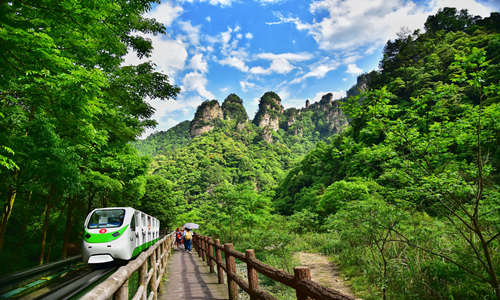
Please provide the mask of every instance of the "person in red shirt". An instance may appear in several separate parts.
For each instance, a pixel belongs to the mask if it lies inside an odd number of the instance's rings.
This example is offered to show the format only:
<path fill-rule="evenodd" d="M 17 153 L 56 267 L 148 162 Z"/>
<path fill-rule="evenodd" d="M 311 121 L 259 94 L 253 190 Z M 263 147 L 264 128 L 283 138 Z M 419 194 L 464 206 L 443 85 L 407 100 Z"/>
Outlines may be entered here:
<path fill-rule="evenodd" d="M 176 245 L 178 249 L 179 249 L 182 244 L 182 240 L 183 234 L 180 230 L 179 228 L 176 228 L 175 236 L 176 238 Z"/>

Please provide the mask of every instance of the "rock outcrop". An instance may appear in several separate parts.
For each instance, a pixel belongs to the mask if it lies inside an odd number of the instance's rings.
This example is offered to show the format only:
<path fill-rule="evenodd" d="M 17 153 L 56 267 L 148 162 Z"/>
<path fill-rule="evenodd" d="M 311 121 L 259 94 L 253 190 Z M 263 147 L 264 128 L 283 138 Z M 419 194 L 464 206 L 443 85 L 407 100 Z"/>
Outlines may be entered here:
<path fill-rule="evenodd" d="M 375 75 L 372 74 L 373 72 L 370 73 L 362 74 L 357 77 L 357 83 L 353 86 L 347 91 L 347 97 L 355 96 L 358 95 L 363 92 L 366 91 L 370 83 L 372 82 Z"/>
<path fill-rule="evenodd" d="M 237 124 L 244 123 L 248 121 L 248 116 L 246 111 L 243 105 L 242 99 L 233 93 L 226 97 L 221 107 L 224 115 L 224 119 L 229 120 L 237 120 Z"/>
<path fill-rule="evenodd" d="M 268 128 L 276 132 L 279 128 L 279 120 L 284 110 L 281 104 L 281 99 L 276 93 L 272 92 L 266 92 L 261 98 L 259 104 L 259 108 L 257 113 L 253 121 L 253 123 L 259 127 L 264 128 Z"/>
<path fill-rule="evenodd" d="M 281 122 L 280 127 L 292 134 L 297 135 L 302 135 L 304 132 L 304 126 L 320 133 L 320 136 L 325 137 L 339 132 L 348 122 L 348 121 L 340 106 L 343 99 L 335 100 L 334 101 L 332 93 L 324 94 L 320 101 L 313 103 L 306 101 L 306 107 L 299 110 L 292 108 L 286 110 L 284 114 L 285 120 Z M 312 124 L 315 128 L 309 128 Z"/>
<path fill-rule="evenodd" d="M 222 109 L 219 104 L 217 100 L 206 100 L 198 107 L 194 118 L 191 122 L 190 127 L 190 133 L 191 137 L 195 137 L 207 132 L 213 129 L 217 119 L 222 119 L 224 116 Z"/>

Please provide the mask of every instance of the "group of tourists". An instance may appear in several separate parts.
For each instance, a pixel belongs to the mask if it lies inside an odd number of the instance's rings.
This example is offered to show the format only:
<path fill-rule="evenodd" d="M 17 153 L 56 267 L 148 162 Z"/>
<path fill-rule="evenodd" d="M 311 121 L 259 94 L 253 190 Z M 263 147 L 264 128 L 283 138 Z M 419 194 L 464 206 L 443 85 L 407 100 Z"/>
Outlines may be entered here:
<path fill-rule="evenodd" d="M 176 239 L 176 245 L 178 249 L 182 249 L 181 246 L 183 246 L 184 250 L 189 253 L 192 253 L 192 244 L 193 232 L 190 228 L 186 228 L 182 227 L 181 229 L 177 228 L 176 229 L 175 235 Z"/>

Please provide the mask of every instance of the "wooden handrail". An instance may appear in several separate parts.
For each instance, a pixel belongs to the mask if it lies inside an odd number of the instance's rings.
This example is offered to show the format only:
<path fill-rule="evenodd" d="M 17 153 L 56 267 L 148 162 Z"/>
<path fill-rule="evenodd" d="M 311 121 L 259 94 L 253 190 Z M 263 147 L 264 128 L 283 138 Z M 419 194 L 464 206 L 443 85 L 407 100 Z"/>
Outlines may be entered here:
<path fill-rule="evenodd" d="M 215 240 L 207 236 L 193 235 L 193 241 L 194 247 L 202 259 L 209 265 L 211 274 L 217 269 L 219 283 L 224 283 L 224 277 L 223 272 L 226 272 L 226 277 L 228 285 L 229 298 L 233 300 L 238 299 L 238 286 L 243 290 L 249 294 L 252 300 L 262 299 L 267 300 L 277 300 L 274 296 L 267 292 L 260 289 L 258 282 L 257 272 L 275 281 L 277 281 L 296 290 L 296 296 L 298 300 L 318 299 L 333 300 L 354 300 L 351 296 L 345 295 L 335 290 L 319 285 L 311 280 L 309 268 L 303 266 L 294 268 L 294 275 L 265 264 L 256 258 L 252 249 L 246 250 L 245 254 L 234 250 L 232 244 L 227 244 L 221 245 L 218 239 Z M 235 258 L 247 264 L 248 282 L 236 274 Z M 222 252 L 224 253 L 225 259 L 225 265 L 222 259 Z M 216 268 L 212 267 L 215 262 Z M 213 252 L 215 249 L 215 257 Z"/>
<path fill-rule="evenodd" d="M 81 300 L 103 300 L 111 298 L 118 300 L 129 300 L 129 278 L 134 272 L 140 269 L 139 278 L 139 286 L 136 293 L 131 299 L 157 299 L 159 286 L 167 264 L 167 260 L 173 246 L 175 239 L 174 233 L 170 233 L 153 245 L 146 251 L 141 253 L 137 258 L 131 261 L 126 265 L 121 267 L 109 277 L 83 296 Z M 149 285 L 150 294 L 147 296 L 148 286 Z M 149 260 L 149 271 L 148 268 L 148 258 Z"/>

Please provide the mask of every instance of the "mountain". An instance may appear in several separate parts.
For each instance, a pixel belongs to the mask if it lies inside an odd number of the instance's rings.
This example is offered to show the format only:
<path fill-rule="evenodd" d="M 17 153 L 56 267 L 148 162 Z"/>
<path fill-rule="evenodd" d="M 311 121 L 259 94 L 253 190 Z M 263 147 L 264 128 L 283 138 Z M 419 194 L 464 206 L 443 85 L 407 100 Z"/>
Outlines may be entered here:
<path fill-rule="evenodd" d="M 225 184 L 248 184 L 263 192 L 270 192 L 296 160 L 313 148 L 315 144 L 342 130 L 348 122 L 340 106 L 344 99 L 334 100 L 332 94 L 325 94 L 320 101 L 312 104 L 307 99 L 306 107 L 298 109 L 290 108 L 285 110 L 281 103 L 281 99 L 275 92 L 266 92 L 260 99 L 259 108 L 253 120 L 249 119 L 241 98 L 235 94 L 228 95 L 221 106 L 217 100 L 207 100 L 198 107 L 193 120 L 183 122 L 164 132 L 155 133 L 144 140 L 136 142 L 135 146 L 141 153 L 152 157 L 151 172 L 172 182 L 175 188 L 184 193 L 185 200 L 190 203 L 206 198 L 215 187 Z"/>

